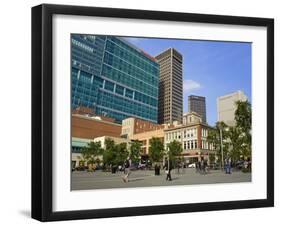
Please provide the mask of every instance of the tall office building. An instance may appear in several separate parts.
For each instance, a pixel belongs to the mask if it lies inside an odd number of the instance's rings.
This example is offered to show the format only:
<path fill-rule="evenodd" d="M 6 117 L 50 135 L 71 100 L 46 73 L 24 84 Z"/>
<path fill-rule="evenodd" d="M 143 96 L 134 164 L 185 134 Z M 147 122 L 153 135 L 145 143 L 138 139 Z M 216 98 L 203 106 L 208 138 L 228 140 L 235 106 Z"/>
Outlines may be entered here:
<path fill-rule="evenodd" d="M 205 97 L 201 96 L 190 95 L 189 97 L 188 95 L 188 108 L 189 112 L 195 112 L 199 114 L 202 118 L 202 122 L 205 123 L 206 123 L 206 102 Z"/>
<path fill-rule="evenodd" d="M 117 122 L 121 123 L 123 119 L 130 117 L 135 117 L 157 123 L 158 101 L 159 71 L 159 65 L 155 59 L 131 44 L 124 39 L 112 36 L 80 35 L 76 34 L 71 36 L 71 50 L 72 56 L 71 60 L 72 66 L 72 109 L 81 106 L 91 108 L 96 114 L 114 118 Z"/>
<path fill-rule="evenodd" d="M 162 124 L 163 123 L 172 123 L 173 121 L 177 121 L 181 122 L 183 113 L 183 80 L 182 63 L 183 59 L 181 54 L 171 47 L 170 49 L 166 50 L 155 57 L 160 66 L 159 94 L 158 107 L 158 123 Z"/>
<path fill-rule="evenodd" d="M 236 102 L 239 101 L 245 101 L 247 100 L 247 96 L 241 91 L 240 90 L 223 96 L 218 97 L 217 100 L 217 105 L 218 121 L 222 121 L 226 123 L 226 124 L 230 126 L 234 126 L 235 124 L 235 112 L 237 108 L 236 106 Z"/>

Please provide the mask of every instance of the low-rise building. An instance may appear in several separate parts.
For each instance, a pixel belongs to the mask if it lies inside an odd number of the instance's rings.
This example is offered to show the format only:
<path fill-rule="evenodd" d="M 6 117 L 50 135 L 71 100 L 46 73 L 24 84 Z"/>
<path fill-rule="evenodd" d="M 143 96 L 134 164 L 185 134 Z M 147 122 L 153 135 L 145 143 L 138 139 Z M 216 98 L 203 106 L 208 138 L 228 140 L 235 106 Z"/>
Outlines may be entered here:
<path fill-rule="evenodd" d="M 176 121 L 172 124 L 159 124 L 151 123 L 151 122 L 131 117 L 126 119 L 122 121 L 122 131 L 121 135 L 122 137 L 126 137 L 131 140 L 136 140 L 141 142 L 142 144 L 142 157 L 144 157 L 148 155 L 149 151 L 150 141 L 153 137 L 158 138 L 160 138 L 163 142 L 164 144 L 164 129 L 167 128 L 172 128 L 180 124 Z"/>
<path fill-rule="evenodd" d="M 98 115 L 96 115 L 92 112 L 88 112 L 87 109 L 75 109 L 72 113 L 72 119 L 71 124 L 72 122 L 72 127 L 71 133 L 72 131 L 72 137 L 76 137 L 84 139 L 93 139 L 97 137 L 105 136 L 120 137 L 122 127 L 123 126 L 119 124 L 114 122 L 114 119 Z"/>
<path fill-rule="evenodd" d="M 169 143 L 175 140 L 179 141 L 182 145 L 183 150 L 182 155 L 184 158 L 186 163 L 191 163 L 199 161 L 203 159 L 209 160 L 209 155 L 214 154 L 214 150 L 213 145 L 208 143 L 207 139 L 208 135 L 208 131 L 212 129 L 208 124 L 202 123 L 202 119 L 200 117 L 197 113 L 192 112 L 190 113 L 186 113 L 183 120 L 184 124 L 173 128 L 169 128 L 164 130 L 164 145 L 166 150 Z"/>
<path fill-rule="evenodd" d="M 160 138 L 164 144 L 164 129 L 157 129 L 159 130 L 154 130 L 146 132 L 140 133 L 135 134 L 131 136 L 131 140 L 136 140 L 140 142 L 141 142 L 142 146 L 141 147 L 141 155 L 143 156 L 147 156 L 149 152 L 150 141 L 153 137 L 158 138 Z"/>
<path fill-rule="evenodd" d="M 93 139 L 94 142 L 100 142 L 101 144 L 101 148 L 105 148 L 105 142 L 108 138 L 109 139 L 113 140 L 115 144 L 117 144 L 126 143 L 127 145 L 128 150 L 130 146 L 130 140 L 125 138 L 118 137 L 106 136 L 101 136 L 103 137 L 98 137 Z"/>
<path fill-rule="evenodd" d="M 124 119 L 122 122 L 122 127 L 121 136 L 124 137 L 131 139 L 133 135 L 150 131 L 162 129 L 164 128 L 164 125 L 162 125 L 154 123 L 140 119 L 131 117 L 130 118 Z"/>

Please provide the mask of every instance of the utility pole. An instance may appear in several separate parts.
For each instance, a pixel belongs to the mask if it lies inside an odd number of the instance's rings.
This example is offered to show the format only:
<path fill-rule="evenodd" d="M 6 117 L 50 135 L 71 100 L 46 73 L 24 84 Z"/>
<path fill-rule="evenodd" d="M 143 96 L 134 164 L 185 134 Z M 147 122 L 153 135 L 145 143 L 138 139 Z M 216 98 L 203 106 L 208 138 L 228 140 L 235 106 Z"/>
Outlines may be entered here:
<path fill-rule="evenodd" d="M 221 148 L 221 169 L 223 170 L 224 161 L 223 156 L 223 146 L 222 133 L 222 129 L 220 126 L 220 134 Z"/>

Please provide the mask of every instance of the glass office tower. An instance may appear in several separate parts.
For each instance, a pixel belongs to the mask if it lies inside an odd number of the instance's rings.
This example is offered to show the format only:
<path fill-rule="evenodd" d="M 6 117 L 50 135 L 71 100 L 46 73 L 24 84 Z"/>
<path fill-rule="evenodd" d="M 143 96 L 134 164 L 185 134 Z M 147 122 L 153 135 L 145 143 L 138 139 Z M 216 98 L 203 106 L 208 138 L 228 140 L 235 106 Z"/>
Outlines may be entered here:
<path fill-rule="evenodd" d="M 96 114 L 114 118 L 118 123 L 128 117 L 135 117 L 157 123 L 158 101 L 159 66 L 155 59 L 131 44 L 124 39 L 112 36 L 99 36 L 71 34 L 71 51 L 72 55 L 71 59 L 72 67 L 72 108 L 83 106 L 93 109 Z"/>

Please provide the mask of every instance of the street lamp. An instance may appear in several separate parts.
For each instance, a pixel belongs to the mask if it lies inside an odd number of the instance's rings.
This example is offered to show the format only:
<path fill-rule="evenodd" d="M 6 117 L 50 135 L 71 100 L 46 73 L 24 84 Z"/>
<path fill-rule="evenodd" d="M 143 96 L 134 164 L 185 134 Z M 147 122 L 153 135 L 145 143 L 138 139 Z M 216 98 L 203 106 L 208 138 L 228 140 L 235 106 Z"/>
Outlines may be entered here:
<path fill-rule="evenodd" d="M 219 129 L 220 131 L 220 136 L 221 150 L 221 169 L 223 170 L 224 161 L 223 158 L 223 146 L 222 133 L 222 129 L 220 125 Z"/>
<path fill-rule="evenodd" d="M 167 155 L 168 153 L 167 159 L 168 169 L 170 169 L 170 161 L 169 157 L 170 147 L 168 145 L 167 150 Z"/>

